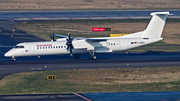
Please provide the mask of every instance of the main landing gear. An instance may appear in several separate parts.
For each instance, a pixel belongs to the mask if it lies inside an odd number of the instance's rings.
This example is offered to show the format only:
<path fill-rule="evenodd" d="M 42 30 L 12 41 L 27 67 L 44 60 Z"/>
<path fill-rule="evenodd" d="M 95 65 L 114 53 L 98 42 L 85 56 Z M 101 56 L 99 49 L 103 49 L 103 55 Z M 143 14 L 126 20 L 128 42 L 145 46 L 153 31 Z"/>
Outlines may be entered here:
<path fill-rule="evenodd" d="M 79 58 L 81 56 L 78 54 L 73 55 L 76 57 L 74 58 Z"/>
<path fill-rule="evenodd" d="M 96 58 L 94 50 L 88 52 L 90 53 L 92 57 L 91 56 L 92 60 L 96 60 Z"/>
<path fill-rule="evenodd" d="M 90 53 L 92 57 L 91 56 L 92 60 L 96 60 L 95 52 L 93 50 L 88 52 Z M 81 56 L 79 54 L 75 54 L 74 56 L 75 58 L 79 58 Z"/>

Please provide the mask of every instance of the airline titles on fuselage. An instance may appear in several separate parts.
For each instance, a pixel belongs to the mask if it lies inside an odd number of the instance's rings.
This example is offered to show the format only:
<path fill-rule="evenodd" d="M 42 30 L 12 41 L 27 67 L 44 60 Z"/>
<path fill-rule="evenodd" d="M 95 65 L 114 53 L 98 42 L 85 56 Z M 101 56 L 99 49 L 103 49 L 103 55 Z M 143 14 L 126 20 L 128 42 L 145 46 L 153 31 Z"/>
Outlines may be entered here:
<path fill-rule="evenodd" d="M 43 45 L 36 44 L 37 49 L 44 49 L 57 48 L 66 48 L 66 46 L 54 46 L 51 44 L 41 44 Z"/>
<path fill-rule="evenodd" d="M 51 47 L 52 45 L 53 44 L 48 44 L 40 45 L 36 44 L 37 47 L 48 47 L 46 46 Z"/>

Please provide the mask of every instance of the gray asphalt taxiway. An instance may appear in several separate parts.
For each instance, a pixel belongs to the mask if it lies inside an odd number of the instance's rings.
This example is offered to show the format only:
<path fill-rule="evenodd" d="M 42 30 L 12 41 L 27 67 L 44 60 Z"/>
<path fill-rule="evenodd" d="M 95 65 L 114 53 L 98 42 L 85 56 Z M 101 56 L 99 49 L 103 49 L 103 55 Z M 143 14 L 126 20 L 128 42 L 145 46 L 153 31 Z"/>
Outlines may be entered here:
<path fill-rule="evenodd" d="M 170 52 L 165 53 L 161 52 L 159 53 L 157 52 L 140 53 L 130 53 L 126 54 L 125 52 L 118 53 L 111 53 L 97 54 L 97 60 L 91 60 L 91 58 L 90 54 L 81 54 L 81 57 L 78 59 L 74 59 L 76 58 L 69 56 L 71 55 L 61 55 L 45 56 L 41 56 L 41 58 L 35 57 L 19 57 L 18 56 L 17 61 L 13 61 L 9 58 L 2 57 L 3 53 L 4 52 L 1 52 L 0 63 L 0 69 L 1 67 L 0 74 L 0 78 L 2 78 L 7 75 L 15 73 L 23 72 L 38 71 L 56 70 L 60 70 L 79 69 L 91 69 L 110 68 L 127 68 L 156 67 L 175 66 L 180 66 L 180 53 L 178 52 L 168 53 Z"/>
<path fill-rule="evenodd" d="M 125 52 L 107 53 L 97 54 L 97 60 L 91 60 L 90 54 L 81 54 L 81 58 L 77 59 L 68 55 L 59 55 L 45 56 L 41 56 L 41 58 L 35 57 L 18 57 L 16 61 L 11 61 L 11 58 L 4 57 L 4 53 L 6 52 L 19 42 L 24 42 L 43 41 L 43 40 L 16 28 L 12 25 L 25 21 L 44 20 L 62 20 L 89 19 L 109 19 L 138 18 L 136 17 L 143 18 L 150 18 L 150 13 L 155 11 L 121 11 L 123 12 L 117 11 L 92 11 L 94 12 L 88 11 L 73 11 L 71 12 L 0 12 L 0 72 L 0 79 L 1 79 L 10 74 L 18 73 L 22 72 L 41 71 L 57 70 L 80 69 L 85 69 L 85 68 L 89 69 L 110 68 L 122 68 L 153 67 L 176 66 L 180 66 L 180 52 L 158 52 L 136 53 L 130 53 L 126 54 Z M 19 101 L 28 100 L 28 101 L 33 100 L 45 100 L 50 101 L 54 100 L 63 101 L 89 101 L 93 100 L 97 101 L 122 100 L 136 100 L 140 101 L 157 99 L 158 100 L 179 100 L 180 92 L 153 92 L 149 93 L 145 92 L 144 93 L 140 93 L 134 92 L 136 93 L 99 93 L 79 94 L 75 93 L 71 94 L 54 94 L 24 95 L 0 95 L 0 101 L 8 101 L 15 100 Z M 180 13 L 177 9 L 169 12 L 177 14 L 174 18 L 179 17 Z M 155 94 L 163 96 L 161 97 L 154 96 Z M 12 28 L 16 30 L 14 34 L 12 31 Z M 146 15 L 140 16 L 142 13 Z M 132 97 L 126 97 L 130 95 Z M 133 95 L 137 95 L 136 97 Z"/>

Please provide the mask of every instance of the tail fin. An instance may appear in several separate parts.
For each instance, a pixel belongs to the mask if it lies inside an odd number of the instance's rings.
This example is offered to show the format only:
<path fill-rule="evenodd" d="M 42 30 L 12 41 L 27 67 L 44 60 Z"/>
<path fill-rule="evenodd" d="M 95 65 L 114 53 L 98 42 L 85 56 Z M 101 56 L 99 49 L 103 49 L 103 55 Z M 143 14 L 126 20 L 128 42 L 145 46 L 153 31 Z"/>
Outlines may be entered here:
<path fill-rule="evenodd" d="M 161 36 L 164 26 L 165 23 L 167 18 L 167 15 L 170 15 L 169 12 L 154 12 L 156 13 L 151 13 L 152 17 L 152 18 L 146 29 L 144 31 L 142 35 L 142 37 L 161 37 Z"/>

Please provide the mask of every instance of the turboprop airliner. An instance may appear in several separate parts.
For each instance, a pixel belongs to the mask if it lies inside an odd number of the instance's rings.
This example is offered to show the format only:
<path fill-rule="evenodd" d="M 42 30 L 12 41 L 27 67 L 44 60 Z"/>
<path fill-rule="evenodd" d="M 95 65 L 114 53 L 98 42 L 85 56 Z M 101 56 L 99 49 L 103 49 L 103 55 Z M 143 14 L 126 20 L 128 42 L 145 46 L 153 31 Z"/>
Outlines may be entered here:
<path fill-rule="evenodd" d="M 96 54 L 99 53 L 111 52 L 120 51 L 126 50 L 138 47 L 152 43 L 159 41 L 163 39 L 161 36 L 167 17 L 167 15 L 172 15 L 168 13 L 170 12 L 155 12 L 150 14 L 152 17 L 148 25 L 144 31 L 142 31 L 119 37 L 112 37 L 92 38 L 73 38 L 69 33 L 68 36 L 59 35 L 55 35 L 51 36 L 52 41 L 46 42 L 34 42 L 20 43 L 3 55 L 6 57 L 12 57 L 12 60 L 15 61 L 16 57 L 29 56 L 34 56 L 51 55 L 70 54 L 72 57 L 72 53 L 75 57 L 75 58 L 79 58 L 80 57 L 79 53 L 88 53 L 88 51 L 91 55 L 93 60 L 97 59 L 96 58 Z M 59 37 L 61 38 L 55 40 L 53 36 Z"/>

